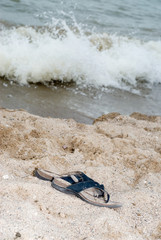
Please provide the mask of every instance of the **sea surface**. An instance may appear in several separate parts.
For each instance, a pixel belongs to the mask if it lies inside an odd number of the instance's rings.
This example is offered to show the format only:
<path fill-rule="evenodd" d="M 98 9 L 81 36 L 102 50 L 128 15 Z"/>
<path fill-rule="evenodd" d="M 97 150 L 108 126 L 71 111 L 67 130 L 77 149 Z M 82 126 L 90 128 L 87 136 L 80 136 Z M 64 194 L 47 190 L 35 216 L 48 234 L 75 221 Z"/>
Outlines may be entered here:
<path fill-rule="evenodd" d="M 99 116 L 111 112 L 119 112 L 123 114 L 130 114 L 135 111 L 152 115 L 161 115 L 161 0 L 132 0 L 114 0 L 87 0 L 68 0 L 64 1 L 52 0 L 41 0 L 37 1 L 25 0 L 0 0 L 0 107 L 13 108 L 17 109 L 22 108 L 32 113 L 47 117 L 69 118 L 73 118 L 79 122 L 90 123 Z"/>

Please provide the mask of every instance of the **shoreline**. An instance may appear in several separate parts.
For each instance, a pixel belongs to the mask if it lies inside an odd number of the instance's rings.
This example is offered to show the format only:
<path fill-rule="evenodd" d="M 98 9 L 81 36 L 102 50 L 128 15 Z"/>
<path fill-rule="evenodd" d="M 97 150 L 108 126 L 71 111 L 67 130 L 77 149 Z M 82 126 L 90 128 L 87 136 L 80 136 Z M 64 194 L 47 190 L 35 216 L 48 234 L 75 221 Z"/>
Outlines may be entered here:
<path fill-rule="evenodd" d="M 160 201 L 161 193 L 161 152 L 160 148 L 161 144 L 161 116 L 149 116 L 139 113 L 134 113 L 129 116 L 124 116 L 118 113 L 112 113 L 104 115 L 96 119 L 92 125 L 83 124 L 71 119 L 45 118 L 27 113 L 26 111 L 0 109 L 0 155 L 1 159 L 0 164 L 1 171 L 0 176 L 1 184 L 0 203 L 1 207 L 0 220 L 1 227 L 0 234 L 0 239 L 41 239 L 45 240 L 56 239 L 109 239 L 114 240 L 120 239 L 159 240 L 161 227 Z M 49 182 L 45 182 L 35 178 L 32 174 L 36 167 L 47 169 L 59 173 L 77 170 L 83 171 L 89 176 L 99 182 L 104 184 L 111 196 L 111 200 L 123 202 L 123 207 L 116 210 L 101 208 L 88 204 L 73 196 L 63 194 L 52 188 Z"/>
<path fill-rule="evenodd" d="M 77 88 L 73 86 L 68 86 L 63 85 L 61 86 L 57 85 L 56 88 L 50 87 L 43 85 L 35 85 L 21 86 L 15 83 L 12 84 L 6 80 L 7 81 L 0 81 L 0 106 L 11 109 L 25 109 L 27 112 L 44 117 L 63 118 L 71 118 L 79 122 L 87 124 L 92 124 L 95 118 L 107 113 L 114 112 L 119 112 L 124 115 L 129 115 L 135 112 L 140 112 L 144 114 L 151 115 L 161 115 L 161 111 L 159 106 L 161 105 L 161 96 L 160 98 L 161 85 L 153 86 L 152 89 L 144 88 L 137 90 L 142 91 L 138 95 L 134 93 L 122 90 L 109 88 L 104 91 L 100 89 L 86 89 L 82 90 Z"/>

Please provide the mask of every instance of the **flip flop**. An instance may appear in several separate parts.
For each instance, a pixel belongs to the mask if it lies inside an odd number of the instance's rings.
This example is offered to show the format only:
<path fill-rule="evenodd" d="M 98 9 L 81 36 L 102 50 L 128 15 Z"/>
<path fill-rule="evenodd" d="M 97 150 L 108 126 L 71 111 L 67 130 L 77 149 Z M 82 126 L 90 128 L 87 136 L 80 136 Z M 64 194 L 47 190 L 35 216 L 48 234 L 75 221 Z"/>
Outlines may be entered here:
<path fill-rule="evenodd" d="M 104 188 L 104 185 L 100 184 L 87 176 L 83 172 L 79 171 L 74 171 L 70 172 L 60 175 L 50 171 L 41 169 L 35 169 L 33 173 L 33 175 L 39 178 L 39 179 L 52 182 L 51 186 L 62 192 L 75 195 L 85 201 L 91 204 L 98 206 L 112 208 L 117 208 L 122 206 L 120 203 L 109 201 L 110 196 Z"/>
<path fill-rule="evenodd" d="M 110 196 L 107 191 L 102 188 L 100 184 L 94 181 L 88 181 L 78 182 L 73 184 L 69 184 L 68 182 L 63 180 L 59 178 L 54 178 L 52 181 L 51 186 L 56 189 L 64 193 L 69 194 L 75 195 L 84 201 L 90 204 L 101 207 L 116 208 L 118 208 L 122 206 L 120 203 L 111 201 L 109 200 Z M 96 193 L 100 192 L 99 193 L 99 194 Z M 100 193 L 101 191 L 101 195 Z"/>

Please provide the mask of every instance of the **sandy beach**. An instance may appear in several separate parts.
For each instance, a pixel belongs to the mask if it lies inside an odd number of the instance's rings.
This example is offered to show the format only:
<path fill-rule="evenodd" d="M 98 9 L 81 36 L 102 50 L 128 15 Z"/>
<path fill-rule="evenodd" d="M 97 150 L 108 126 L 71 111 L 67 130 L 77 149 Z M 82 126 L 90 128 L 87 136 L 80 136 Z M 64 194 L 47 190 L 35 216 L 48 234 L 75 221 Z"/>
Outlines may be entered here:
<path fill-rule="evenodd" d="M 117 113 L 111 113 L 96 119 L 92 125 L 86 125 L 75 121 L 71 119 L 61 119 L 45 118 L 33 115 L 21 110 L 14 110 L 0 109 L 0 193 L 0 240 L 7 240 L 21 239 L 26 240 L 64 240 L 73 240 L 77 239 L 84 240 L 108 240 L 157 240 L 161 239 L 161 213 L 160 209 L 161 205 L 161 117 L 157 116 L 148 116 L 134 112 L 131 116 L 124 116 Z M 77 197 L 64 194 L 52 188 L 50 182 L 42 181 L 32 175 L 35 168 L 41 168 L 60 173 L 77 170 L 83 171 L 89 176 L 99 182 L 104 184 L 111 197 L 112 200 L 121 202 L 123 206 L 117 210 L 97 207 L 82 201 Z"/>

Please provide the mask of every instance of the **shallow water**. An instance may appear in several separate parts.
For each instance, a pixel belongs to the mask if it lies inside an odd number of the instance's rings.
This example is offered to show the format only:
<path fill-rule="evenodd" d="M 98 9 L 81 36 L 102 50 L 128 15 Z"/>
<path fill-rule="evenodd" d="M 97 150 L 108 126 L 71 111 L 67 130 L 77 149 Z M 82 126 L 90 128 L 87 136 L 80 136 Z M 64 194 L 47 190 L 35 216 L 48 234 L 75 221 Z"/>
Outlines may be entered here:
<path fill-rule="evenodd" d="M 0 105 L 6 108 L 19 109 L 24 109 L 31 113 L 46 117 L 65 118 L 72 118 L 79 122 L 90 124 L 94 121 L 93 120 L 103 114 L 111 112 L 119 112 L 123 114 L 130 114 L 133 112 L 141 112 L 146 114 L 161 115 L 161 99 L 160 95 L 161 89 L 161 85 L 155 86 L 151 89 L 142 89 L 142 94 L 138 94 L 125 91 L 117 89 L 107 89 L 103 91 L 98 89 L 85 89 L 81 91 L 74 86 L 70 85 L 66 86 L 58 84 L 57 86 L 53 87 L 47 87 L 43 85 L 30 85 L 21 87 L 21 86 L 15 83 L 9 85 L 8 81 L 0 80 Z"/>

